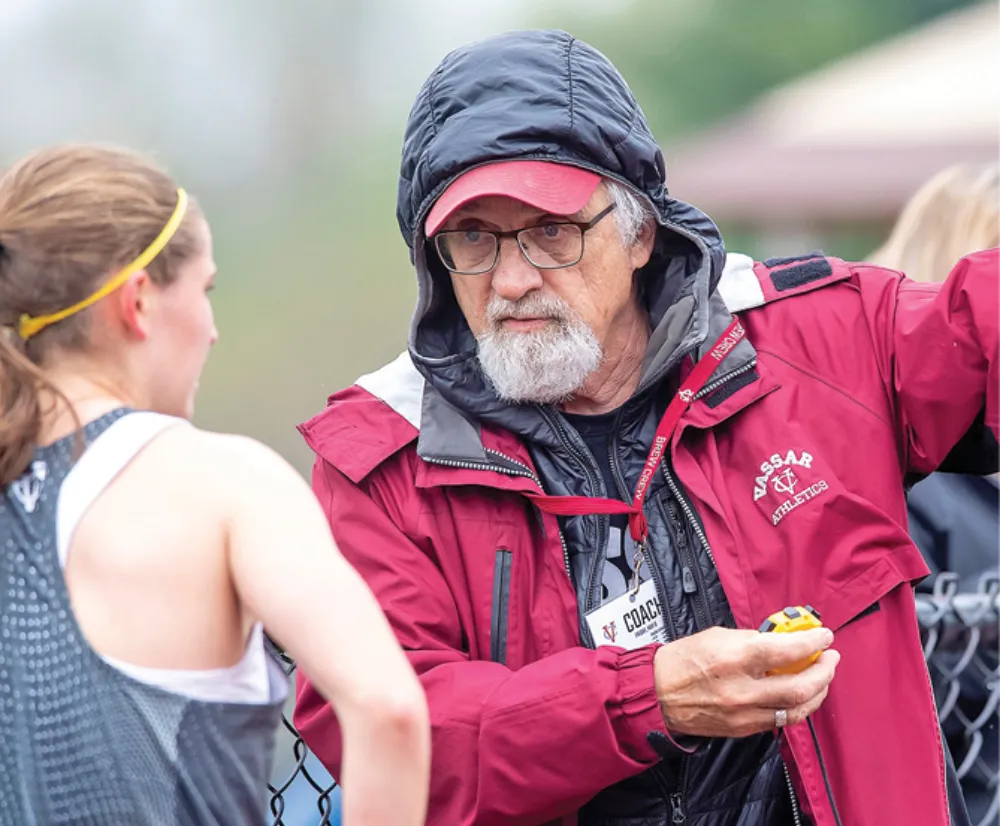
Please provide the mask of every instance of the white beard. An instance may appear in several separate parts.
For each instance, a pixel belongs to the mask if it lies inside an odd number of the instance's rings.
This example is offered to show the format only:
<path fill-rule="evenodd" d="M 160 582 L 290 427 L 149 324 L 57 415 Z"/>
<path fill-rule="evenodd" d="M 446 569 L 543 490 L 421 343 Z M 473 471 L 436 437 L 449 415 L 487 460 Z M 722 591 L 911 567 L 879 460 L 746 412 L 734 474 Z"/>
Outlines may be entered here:
<path fill-rule="evenodd" d="M 603 357 L 602 348 L 591 328 L 560 298 L 533 293 L 516 302 L 508 301 L 493 294 L 487 307 L 485 331 L 478 336 L 478 358 L 483 370 L 500 398 L 510 402 L 552 404 L 565 401 L 581 388 L 588 376 L 600 367 Z M 554 320 L 542 329 L 526 332 L 504 330 L 500 321 L 510 318 L 550 317 Z"/>

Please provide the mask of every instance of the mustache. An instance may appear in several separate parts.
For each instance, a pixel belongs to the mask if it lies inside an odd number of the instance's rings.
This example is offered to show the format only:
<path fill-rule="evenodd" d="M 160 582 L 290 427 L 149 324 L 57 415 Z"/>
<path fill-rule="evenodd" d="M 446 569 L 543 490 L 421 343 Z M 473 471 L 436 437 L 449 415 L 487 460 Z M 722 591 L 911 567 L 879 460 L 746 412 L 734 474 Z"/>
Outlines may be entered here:
<path fill-rule="evenodd" d="M 568 321 L 574 317 L 573 311 L 565 301 L 558 297 L 539 294 L 528 295 L 515 301 L 508 300 L 494 294 L 489 300 L 486 310 L 486 321 L 492 325 L 496 325 L 505 319 L 550 318 L 560 321 Z"/>

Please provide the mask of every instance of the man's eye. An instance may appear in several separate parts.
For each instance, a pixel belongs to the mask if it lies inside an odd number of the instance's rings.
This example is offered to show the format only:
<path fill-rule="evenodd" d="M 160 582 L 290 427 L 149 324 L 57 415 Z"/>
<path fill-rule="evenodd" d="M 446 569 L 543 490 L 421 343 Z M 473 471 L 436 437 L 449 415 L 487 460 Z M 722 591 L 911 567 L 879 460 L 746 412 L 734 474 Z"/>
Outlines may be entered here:
<path fill-rule="evenodd" d="M 558 224 L 545 224 L 540 226 L 541 231 L 546 238 L 553 239 L 558 238 L 563 233 L 564 229 L 562 225 Z"/>
<path fill-rule="evenodd" d="M 482 238 L 482 234 L 480 230 L 471 229 L 464 231 L 463 240 L 468 243 L 478 243 Z"/>

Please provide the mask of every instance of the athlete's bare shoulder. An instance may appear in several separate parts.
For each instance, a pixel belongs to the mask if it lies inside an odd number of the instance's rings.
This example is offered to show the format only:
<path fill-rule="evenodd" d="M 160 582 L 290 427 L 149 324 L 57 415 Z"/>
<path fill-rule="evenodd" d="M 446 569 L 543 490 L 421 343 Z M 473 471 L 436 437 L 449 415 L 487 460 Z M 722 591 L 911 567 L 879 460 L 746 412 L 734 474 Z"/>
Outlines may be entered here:
<path fill-rule="evenodd" d="M 261 497 L 266 496 L 279 507 L 284 497 L 311 494 L 308 484 L 296 470 L 276 451 L 259 441 L 247 436 L 204 430 L 191 426 L 169 428 L 151 446 L 150 459 L 186 475 L 194 489 L 216 501 Z"/>

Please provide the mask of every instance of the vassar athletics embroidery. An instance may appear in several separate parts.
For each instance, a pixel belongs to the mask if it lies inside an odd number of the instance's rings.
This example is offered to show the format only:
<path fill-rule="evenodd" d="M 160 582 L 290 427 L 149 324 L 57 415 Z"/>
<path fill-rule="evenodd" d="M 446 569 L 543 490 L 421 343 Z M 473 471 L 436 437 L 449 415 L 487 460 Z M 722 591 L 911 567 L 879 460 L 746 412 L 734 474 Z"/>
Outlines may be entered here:
<path fill-rule="evenodd" d="M 789 450 L 784 454 L 775 453 L 760 465 L 760 475 L 755 477 L 753 498 L 755 502 L 760 500 L 769 494 L 781 498 L 781 502 L 771 515 L 772 524 L 776 526 L 791 511 L 828 490 L 830 485 L 824 480 L 802 480 L 795 468 L 810 470 L 813 462 L 813 456 L 804 450 L 800 454 L 793 450 Z"/>

